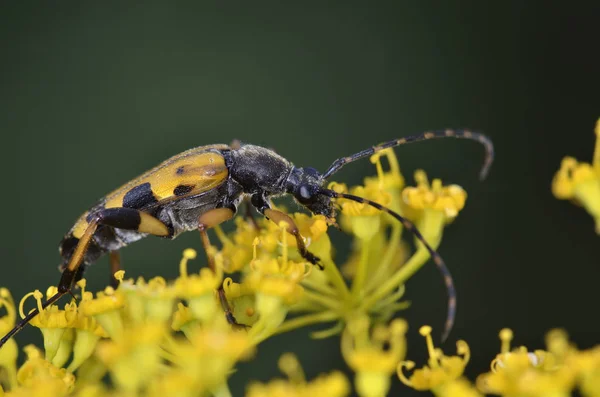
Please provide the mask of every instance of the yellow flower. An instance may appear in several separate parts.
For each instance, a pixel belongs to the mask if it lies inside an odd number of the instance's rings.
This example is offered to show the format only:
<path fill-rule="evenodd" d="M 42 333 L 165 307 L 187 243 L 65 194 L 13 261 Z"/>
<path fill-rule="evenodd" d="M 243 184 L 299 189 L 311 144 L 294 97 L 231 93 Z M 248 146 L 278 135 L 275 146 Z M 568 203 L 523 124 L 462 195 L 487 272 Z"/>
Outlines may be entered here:
<path fill-rule="evenodd" d="M 17 386 L 17 380 L 16 376 L 17 372 L 17 368 L 16 363 L 18 355 L 18 348 L 15 340 L 11 338 L 6 343 L 0 350 L 0 368 L 3 368 L 6 373 L 6 382 L 3 386 L 12 389 Z M 8 289 L 4 288 L 0 288 L 0 308 L 3 307 L 8 311 L 6 315 L 0 318 L 0 333 L 4 335 L 10 331 L 14 327 L 16 320 L 16 310 L 14 301 Z"/>
<path fill-rule="evenodd" d="M 274 258 L 256 258 L 256 250 L 250 266 L 251 271 L 243 283 L 256 293 L 256 309 L 260 317 L 258 321 L 250 331 L 256 340 L 260 340 L 273 332 L 284 320 L 290 306 L 298 302 L 303 295 L 304 290 L 300 283 L 312 270 L 312 265 L 307 262 L 296 262 L 288 259 L 288 234 L 286 230 L 286 225 L 283 221 L 280 227 L 282 257 Z M 258 237 L 254 243 L 256 247 L 259 243 Z"/>
<path fill-rule="evenodd" d="M 119 339 L 111 341 L 106 340 L 99 342 L 96 352 L 101 361 L 109 368 L 112 380 L 119 387 L 128 392 L 134 392 L 144 388 L 160 369 L 161 363 L 161 352 L 160 343 L 165 335 L 165 328 L 162 324 L 149 323 L 141 325 L 137 325 L 126 328 Z"/>
<path fill-rule="evenodd" d="M 52 361 L 59 349 L 64 334 L 67 328 L 71 327 L 76 318 L 76 305 L 72 303 L 66 305 L 65 310 L 61 310 L 55 305 L 51 305 L 43 309 L 42 306 L 42 300 L 43 294 L 38 290 L 25 295 L 20 302 L 19 309 L 20 316 L 24 319 L 25 315 L 23 307 L 25 302 L 31 295 L 35 298 L 39 312 L 30 322 L 31 325 L 40 328 L 44 338 L 44 347 L 47 360 Z M 57 292 L 55 287 L 49 287 L 47 293 L 48 297 L 53 295 Z"/>
<path fill-rule="evenodd" d="M 186 299 L 194 317 L 202 322 L 206 322 L 211 321 L 219 309 L 215 296 L 215 290 L 220 286 L 223 276 L 223 257 L 220 253 L 216 253 L 212 246 L 210 254 L 215 258 L 216 266 L 216 273 L 209 268 L 205 267 L 201 269 L 199 274 L 188 274 L 187 269 L 187 262 L 191 259 L 196 258 L 197 254 L 195 250 L 191 249 L 184 250 L 183 257 L 180 262 L 180 277 L 175 280 L 174 286 L 175 294 L 180 298 Z"/>
<path fill-rule="evenodd" d="M 167 396 L 172 397 L 196 397 L 205 389 L 199 382 L 187 374 L 176 371 L 170 371 L 170 372 L 151 380 L 146 392 L 146 397 L 163 397 Z"/>
<path fill-rule="evenodd" d="M 220 227 L 215 228 L 217 235 L 223 246 L 221 250 L 223 257 L 223 267 L 225 272 L 230 273 L 243 270 L 252 259 L 252 246 L 254 239 L 269 225 L 264 218 L 257 221 L 261 229 L 259 229 L 252 223 L 240 216 L 235 218 L 236 229 L 228 236 L 223 233 Z"/>
<path fill-rule="evenodd" d="M 345 199 L 339 199 L 338 202 L 342 210 L 342 227 L 353 234 L 360 239 L 365 240 L 371 240 L 375 234 L 380 231 L 383 214 L 377 209 L 367 204 Z M 370 180 L 365 186 L 356 186 L 350 189 L 350 194 L 368 199 L 387 207 L 392 203 L 392 195 L 387 191 L 377 182 Z M 340 184 L 338 190 L 343 190 Z"/>
<path fill-rule="evenodd" d="M 600 235 L 600 119 L 596 123 L 595 132 L 597 136 L 595 150 L 592 164 L 578 162 L 575 158 L 567 156 L 562 161 L 561 166 L 555 175 L 552 182 L 552 191 L 556 198 L 572 200 L 582 205 L 595 220 L 596 228 L 596 232 Z"/>
<path fill-rule="evenodd" d="M 185 306 L 183 303 L 179 302 L 177 306 L 177 310 L 173 314 L 173 319 L 171 324 L 171 328 L 175 331 L 182 331 L 186 336 L 190 337 L 190 332 L 194 329 L 198 322 L 194 317 L 189 307 Z"/>
<path fill-rule="evenodd" d="M 17 376 L 18 382 L 21 388 L 12 395 L 46 396 L 51 397 L 67 395 L 74 387 L 75 383 L 75 377 L 64 369 L 58 368 L 42 358 L 42 353 L 35 347 L 30 345 L 23 348 L 27 356 L 27 360 L 19 370 Z"/>
<path fill-rule="evenodd" d="M 596 346 L 596 347 L 580 353 L 577 358 L 577 363 L 580 370 L 578 378 L 579 387 L 583 395 L 593 397 L 600 396 L 600 346 Z"/>
<path fill-rule="evenodd" d="M 164 347 L 169 353 L 170 360 L 177 366 L 179 373 L 184 374 L 192 379 L 204 388 L 210 390 L 225 388 L 226 380 L 237 361 L 248 359 L 255 353 L 255 347 L 247 332 L 234 330 L 230 327 L 215 327 L 199 327 L 193 332 L 188 340 L 171 340 Z"/>
<path fill-rule="evenodd" d="M 347 364 L 356 372 L 355 385 L 357 391 L 360 396 L 366 397 L 386 396 L 390 386 L 390 378 L 399 362 L 404 356 L 406 352 L 405 334 L 407 329 L 406 321 L 399 319 L 393 320 L 389 327 L 379 324 L 375 324 L 370 337 L 369 333 L 370 323 L 368 317 L 364 316 L 350 321 L 342 334 L 341 345 L 341 350 Z M 384 344 L 389 344 L 389 349 L 384 349 Z"/>
<path fill-rule="evenodd" d="M 165 279 L 161 277 L 155 277 L 147 282 L 140 276 L 134 284 L 132 280 L 122 281 L 119 289 L 123 291 L 125 296 L 128 301 L 126 306 L 129 318 L 136 322 L 151 321 L 165 321 L 169 319 L 172 313 L 175 302 L 176 291 L 173 287 L 168 285 Z"/>
<path fill-rule="evenodd" d="M 230 277 L 224 280 L 223 286 L 227 299 L 231 303 L 232 312 L 238 323 L 248 326 L 252 326 L 258 319 L 258 314 L 256 308 L 256 299 L 253 288 L 250 287 L 248 283 L 235 283 Z"/>
<path fill-rule="evenodd" d="M 341 372 L 335 371 L 327 375 L 323 374 L 319 376 L 311 382 L 307 382 L 302 369 L 295 356 L 290 353 L 284 353 L 279 360 L 279 367 L 282 372 L 287 375 L 288 380 L 278 379 L 272 380 L 266 384 L 255 382 L 250 384 L 246 392 L 246 397 L 314 397 L 318 396 L 337 397 L 347 396 L 350 391 L 349 383 L 345 377 Z"/>
<path fill-rule="evenodd" d="M 430 186 L 426 173 L 422 170 L 417 170 L 414 175 L 414 178 L 417 183 L 417 187 L 406 187 L 402 193 L 403 201 L 408 207 L 414 211 L 418 211 L 418 215 L 412 217 L 415 219 L 422 215 L 422 213 L 428 210 L 438 211 L 444 214 L 447 223 L 453 220 L 464 207 L 466 201 L 467 195 L 463 188 L 457 185 L 453 185 L 443 186 L 440 179 L 434 179 Z"/>
<path fill-rule="evenodd" d="M 426 338 L 427 347 L 429 356 L 428 365 L 414 371 L 413 375 L 408 379 L 403 372 L 404 369 L 411 370 L 415 367 L 414 361 L 405 361 L 400 363 L 397 368 L 397 372 L 398 376 L 403 383 L 417 390 L 430 390 L 437 395 L 445 395 L 448 391 L 449 385 L 458 380 L 462 376 L 464 369 L 470 358 L 470 352 L 469 347 L 465 341 L 459 340 L 456 345 L 457 347 L 457 356 L 445 356 L 441 350 L 434 347 L 433 341 L 431 335 L 432 330 L 430 326 L 424 326 L 419 329 L 420 334 Z"/>
<path fill-rule="evenodd" d="M 121 337 L 124 328 L 122 314 L 122 310 L 125 305 L 125 297 L 123 292 L 119 287 L 116 291 L 113 287 L 106 287 L 103 292 L 97 292 L 95 299 L 92 293 L 84 290 L 82 294 L 82 298 L 79 307 L 80 314 L 86 317 L 93 317 L 107 334 L 114 339 Z M 115 277 L 121 282 L 123 281 L 124 271 L 115 272 Z"/>
<path fill-rule="evenodd" d="M 67 369 L 70 373 L 74 371 L 93 354 L 96 344 L 101 337 L 107 337 L 108 335 L 95 318 L 85 315 L 78 308 L 77 314 L 71 325 L 72 329 L 66 331 L 61 342 L 61 349 L 68 344 L 68 349 L 65 348 L 65 354 L 60 362 L 53 359 L 53 364 L 61 367 L 65 364 L 72 350 L 73 358 Z M 77 283 L 82 290 L 82 294 L 89 298 L 85 290 L 87 280 L 83 279 Z"/>
<path fill-rule="evenodd" d="M 502 343 L 501 351 L 492 363 L 492 372 L 480 375 L 477 379 L 477 386 L 482 392 L 507 395 L 542 396 L 569 396 L 576 379 L 576 365 L 562 365 L 568 354 L 569 347 L 564 333 L 556 332 L 550 333 L 548 339 L 550 351 L 539 351 L 529 352 L 524 346 L 511 350 L 510 345 L 513 335 L 511 329 L 502 329 L 499 335 Z"/>
<path fill-rule="evenodd" d="M 364 181 L 365 185 L 376 182 L 383 188 L 389 191 L 392 196 L 402 189 L 405 181 L 400 171 L 400 168 L 395 154 L 393 149 L 386 149 L 371 156 L 370 159 L 371 163 L 375 164 L 377 171 L 377 177 L 366 177 Z M 386 156 L 390 168 L 389 171 L 384 171 L 381 162 L 381 157 Z"/>

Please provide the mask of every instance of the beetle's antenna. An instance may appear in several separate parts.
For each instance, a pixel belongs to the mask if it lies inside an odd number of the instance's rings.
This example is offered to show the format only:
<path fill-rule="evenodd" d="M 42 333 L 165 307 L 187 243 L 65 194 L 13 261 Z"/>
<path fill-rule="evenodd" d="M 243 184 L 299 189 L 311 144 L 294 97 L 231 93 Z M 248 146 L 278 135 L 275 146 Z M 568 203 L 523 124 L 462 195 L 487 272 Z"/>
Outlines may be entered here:
<path fill-rule="evenodd" d="M 334 198 L 342 198 L 369 205 L 392 216 L 402 223 L 403 227 L 410 231 L 426 248 L 429 252 L 434 262 L 443 276 L 447 291 L 448 297 L 448 302 L 447 315 L 442 338 L 442 343 L 446 340 L 454 324 L 456 312 L 456 292 L 451 274 L 441 256 L 430 246 L 421 233 L 413 223 L 392 210 L 376 202 L 357 196 L 349 194 L 339 193 L 329 189 L 320 189 L 318 193 Z"/>
<path fill-rule="evenodd" d="M 479 142 L 484 145 L 486 152 L 485 160 L 480 172 L 480 179 L 484 180 L 487 175 L 494 158 L 494 149 L 492 141 L 486 136 L 480 133 L 473 132 L 466 130 L 455 130 L 447 129 L 427 132 L 417 135 L 405 137 L 389 141 L 381 144 L 361 151 L 350 156 L 337 159 L 322 176 L 326 179 L 341 169 L 345 165 L 349 163 L 371 155 L 385 149 L 402 145 L 408 143 L 432 139 L 445 138 L 456 138 L 474 140 Z"/>
<path fill-rule="evenodd" d="M 33 318 L 39 314 L 39 309 L 35 308 L 30 312 L 20 321 L 16 324 L 14 328 L 9 331 L 5 336 L 0 339 L 0 348 L 13 336 L 24 328 Z M 42 310 L 49 306 L 53 304 L 61 298 L 65 293 L 58 292 L 50 297 L 47 301 L 42 304 Z"/>

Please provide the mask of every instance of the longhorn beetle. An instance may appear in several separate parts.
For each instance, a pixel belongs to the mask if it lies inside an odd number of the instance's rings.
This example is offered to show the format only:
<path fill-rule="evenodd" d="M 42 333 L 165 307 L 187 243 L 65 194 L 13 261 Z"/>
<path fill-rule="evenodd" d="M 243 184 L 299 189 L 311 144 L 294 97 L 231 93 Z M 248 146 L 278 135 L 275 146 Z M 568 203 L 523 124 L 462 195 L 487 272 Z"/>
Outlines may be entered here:
<path fill-rule="evenodd" d="M 287 223 L 287 231 L 295 237 L 300 255 L 313 264 L 319 264 L 319 259 L 308 251 L 297 227 L 289 216 L 271 207 L 269 198 L 290 194 L 313 214 L 319 214 L 331 219 L 336 217 L 332 200 L 342 198 L 366 204 L 387 213 L 396 219 L 419 240 L 424 244 L 444 278 L 448 295 L 447 317 L 442 340 L 446 339 L 453 325 L 456 307 L 456 296 L 451 275 L 440 255 L 428 244 L 412 222 L 386 207 L 364 198 L 327 189 L 325 181 L 345 165 L 383 150 L 407 143 L 437 138 L 453 137 L 476 140 L 485 146 L 486 156 L 479 178 L 484 179 L 493 161 L 493 143 L 485 135 L 465 130 L 440 130 L 392 140 L 337 160 L 322 174 L 312 167 L 299 168 L 273 151 L 259 146 L 247 144 L 226 145 L 220 144 L 197 147 L 178 154 L 107 195 L 81 216 L 60 243 L 59 249 L 62 260 L 62 275 L 58 285 L 58 292 L 43 303 L 42 308 L 46 308 L 71 291 L 74 284 L 83 277 L 85 268 L 109 252 L 112 275 L 120 268 L 119 249 L 148 235 L 173 239 L 184 231 L 199 230 L 211 270 L 215 268 L 214 260 L 208 253 L 209 240 L 206 230 L 232 218 L 242 200 L 249 198 L 252 206 L 275 224 Z M 0 347 L 40 312 L 37 308 L 30 312 L 9 332 L 0 341 Z M 227 319 L 233 325 L 237 324 L 221 286 L 218 295 Z"/>

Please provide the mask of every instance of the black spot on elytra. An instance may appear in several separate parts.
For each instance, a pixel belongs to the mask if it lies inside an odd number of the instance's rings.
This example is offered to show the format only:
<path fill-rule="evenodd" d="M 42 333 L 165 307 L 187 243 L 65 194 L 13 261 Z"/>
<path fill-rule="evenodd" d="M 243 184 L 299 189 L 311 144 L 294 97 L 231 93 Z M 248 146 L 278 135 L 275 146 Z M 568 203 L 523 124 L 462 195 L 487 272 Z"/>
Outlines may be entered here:
<path fill-rule="evenodd" d="M 181 166 L 176 169 L 176 175 L 182 175 L 185 171 L 185 166 Z"/>
<path fill-rule="evenodd" d="M 173 194 L 176 196 L 181 196 L 186 194 L 190 192 L 194 189 L 195 186 L 193 185 L 179 185 L 173 190 Z"/>
<path fill-rule="evenodd" d="M 123 202 L 123 207 L 128 208 L 141 209 L 146 206 L 158 202 L 154 195 L 151 189 L 151 184 L 147 182 L 133 188 L 124 195 Z"/>

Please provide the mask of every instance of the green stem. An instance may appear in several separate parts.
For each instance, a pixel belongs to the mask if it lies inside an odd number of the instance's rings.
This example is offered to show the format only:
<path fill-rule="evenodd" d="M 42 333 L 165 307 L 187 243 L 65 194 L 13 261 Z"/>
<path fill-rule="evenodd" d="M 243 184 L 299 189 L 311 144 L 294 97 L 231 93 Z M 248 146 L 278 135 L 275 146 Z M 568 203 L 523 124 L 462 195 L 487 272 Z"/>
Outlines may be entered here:
<path fill-rule="evenodd" d="M 365 289 L 366 291 L 370 291 L 373 289 L 378 287 L 378 284 L 382 283 L 388 274 L 388 270 L 392 262 L 393 257 L 397 253 L 400 246 L 401 225 L 396 222 L 392 227 L 392 232 L 387 247 L 386 252 L 381 262 L 374 275 L 369 280 Z"/>
<path fill-rule="evenodd" d="M 333 321 L 339 318 L 338 314 L 333 311 L 325 311 L 317 313 L 298 317 L 286 321 L 278 327 L 274 334 L 279 334 L 293 330 L 302 327 L 314 324 L 321 322 L 326 322 Z"/>
<path fill-rule="evenodd" d="M 351 288 L 352 298 L 353 296 L 354 301 L 358 301 L 362 299 L 361 292 L 363 287 L 366 280 L 368 263 L 369 250 L 369 246 L 370 240 L 360 239 L 361 248 L 360 259 L 357 267 Z"/>
<path fill-rule="evenodd" d="M 336 290 L 325 284 L 319 283 L 309 279 L 310 278 L 305 278 L 301 283 L 302 285 L 310 288 L 321 293 L 321 294 L 326 295 L 331 297 L 335 297 L 336 295 Z"/>
<path fill-rule="evenodd" d="M 314 292 L 308 290 L 304 290 L 302 299 L 306 299 L 310 301 L 316 302 L 320 304 L 329 309 L 336 310 L 340 309 L 340 302 L 336 299 L 318 294 Z"/>
<path fill-rule="evenodd" d="M 366 296 L 360 307 L 360 311 L 367 311 L 380 300 L 391 292 L 400 285 L 405 283 L 411 276 L 425 264 L 430 257 L 429 252 L 422 243 L 417 242 L 418 249 L 415 253 L 398 271 L 371 294 Z M 426 209 L 423 214 L 421 220 L 418 225 L 418 227 L 425 239 L 430 245 L 436 251 L 441 241 L 441 236 L 445 221 L 444 212 Z"/>
<path fill-rule="evenodd" d="M 338 292 L 340 299 L 345 301 L 349 299 L 350 293 L 348 287 L 343 277 L 335 263 L 329 258 L 323 258 L 324 266 L 324 270 L 326 274 L 328 279 L 332 284 Z"/>

